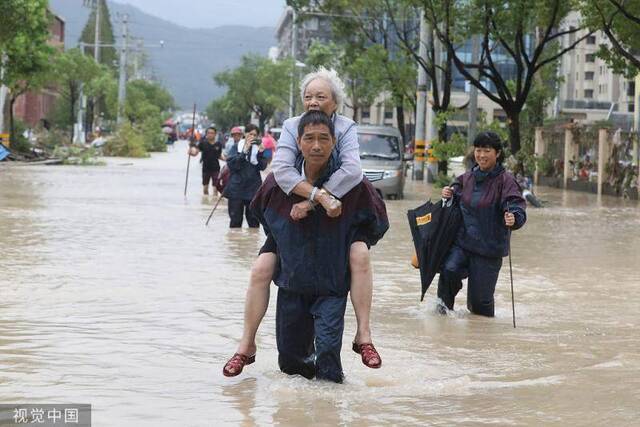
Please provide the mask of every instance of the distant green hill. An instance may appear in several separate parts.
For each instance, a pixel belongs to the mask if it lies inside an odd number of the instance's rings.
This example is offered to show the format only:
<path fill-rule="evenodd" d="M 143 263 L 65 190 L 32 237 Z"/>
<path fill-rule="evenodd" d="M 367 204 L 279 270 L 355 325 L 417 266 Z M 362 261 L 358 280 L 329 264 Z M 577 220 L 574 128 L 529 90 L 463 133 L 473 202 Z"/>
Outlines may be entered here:
<path fill-rule="evenodd" d="M 116 19 L 116 13 L 127 13 L 129 17 L 129 31 L 132 36 L 142 38 L 146 45 L 159 45 L 161 40 L 165 41 L 163 48 L 149 47 L 145 49 L 148 56 L 148 68 L 154 77 L 165 85 L 181 107 L 188 109 L 196 102 L 203 109 L 213 99 L 224 94 L 224 88 L 217 87 L 212 77 L 215 73 L 238 65 L 242 56 L 250 52 L 266 55 L 269 47 L 276 45 L 275 28 L 265 27 L 227 26 L 210 29 L 192 29 L 180 26 L 147 14 L 132 6 L 108 2 L 117 43 L 120 43 L 121 26 Z M 49 0 L 51 9 L 66 20 L 66 48 L 77 47 L 79 37 L 89 15 L 89 9 L 82 7 L 83 0 Z"/>

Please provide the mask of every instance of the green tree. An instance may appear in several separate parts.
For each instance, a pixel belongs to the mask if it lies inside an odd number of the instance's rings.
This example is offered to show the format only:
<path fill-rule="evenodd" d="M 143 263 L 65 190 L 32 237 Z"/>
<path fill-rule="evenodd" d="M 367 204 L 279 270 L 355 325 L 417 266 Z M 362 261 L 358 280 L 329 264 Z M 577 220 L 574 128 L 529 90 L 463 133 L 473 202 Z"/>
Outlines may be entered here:
<path fill-rule="evenodd" d="M 276 62 L 258 55 L 245 55 L 237 68 L 219 73 L 214 76 L 214 80 L 218 85 L 227 87 L 230 98 L 239 103 L 238 107 L 254 113 L 258 117 L 260 130 L 262 131 L 266 122 L 271 118 L 278 109 L 283 108 L 287 105 L 292 71 L 292 62 L 287 60 Z"/>
<path fill-rule="evenodd" d="M 173 98 L 169 92 L 157 83 L 144 80 L 135 80 L 127 83 L 127 94 L 125 108 L 125 114 L 131 123 L 140 123 L 150 116 L 159 116 L 175 107 L 175 103 Z"/>
<path fill-rule="evenodd" d="M 49 57 L 54 54 L 54 50 L 47 43 L 49 36 L 49 18 L 46 0 L 3 0 L 0 5 L 0 64 L 4 66 L 4 74 L 0 84 L 6 85 L 10 92 L 7 101 L 7 105 L 0 106 L 0 114 L 8 113 L 10 130 L 11 134 L 15 134 L 15 124 L 13 114 L 13 107 L 18 97 L 30 90 L 37 89 L 48 83 L 47 74 L 50 68 Z"/>
<path fill-rule="evenodd" d="M 68 115 L 63 115 L 70 119 L 70 123 L 64 123 L 63 125 L 71 126 L 75 118 L 81 89 L 82 85 L 88 84 L 106 74 L 108 70 L 98 64 L 91 58 L 83 54 L 80 50 L 76 48 L 57 55 L 53 63 L 53 69 L 56 76 L 62 98 L 58 102 L 64 104 L 68 110 Z"/>
<path fill-rule="evenodd" d="M 582 13 L 591 29 L 596 30 L 602 30 L 607 36 L 611 43 L 611 47 L 605 44 L 601 44 L 599 54 L 616 72 L 625 74 L 632 77 L 640 71 L 640 0 L 582 0 L 580 4 Z"/>
<path fill-rule="evenodd" d="M 6 49 L 7 46 L 12 44 L 15 39 L 26 35 L 31 36 L 34 43 L 40 43 L 47 40 L 48 36 L 48 30 L 49 18 L 47 10 L 48 0 L 2 0 L 0 3 L 0 52 Z"/>
<path fill-rule="evenodd" d="M 93 99 L 94 112 L 99 111 L 102 119 L 112 121 L 116 119 L 117 113 L 117 98 L 118 82 L 114 73 L 103 65 L 103 71 L 85 85 L 84 90 L 85 94 Z M 87 120 L 91 122 L 87 124 L 86 129 L 92 129 L 91 125 L 94 121 L 90 114 L 87 114 Z"/>
<path fill-rule="evenodd" d="M 109 9 L 106 0 L 95 0 L 98 7 L 94 7 L 82 32 L 80 38 L 80 43 L 84 45 L 82 48 L 84 53 L 89 56 L 94 57 L 96 46 L 96 37 L 95 37 L 97 11 L 99 7 L 100 21 L 98 47 L 98 62 L 108 68 L 115 72 L 117 69 L 116 62 L 117 54 L 114 46 L 115 42 Z M 87 108 L 85 117 L 86 121 L 85 126 L 86 129 L 93 129 L 95 120 L 101 115 L 106 115 L 105 97 L 98 97 L 90 96 L 87 100 Z"/>
<path fill-rule="evenodd" d="M 219 128 L 219 130 L 229 129 L 235 125 L 241 125 L 249 122 L 251 116 L 249 110 L 243 107 L 243 103 L 237 99 L 233 99 L 229 92 L 225 95 L 212 101 L 207 108 L 207 114 Z"/>
<path fill-rule="evenodd" d="M 98 6 L 100 9 L 100 25 L 99 44 L 114 45 L 115 41 L 111 22 L 109 9 L 106 0 L 98 0 Z M 84 53 L 90 56 L 94 56 L 95 42 L 96 9 L 94 8 L 84 28 L 80 37 L 80 42 L 86 44 L 84 48 Z M 98 46 L 98 62 L 110 68 L 116 69 L 115 64 L 117 57 L 116 49 L 112 46 Z"/>
<path fill-rule="evenodd" d="M 583 31 L 584 27 L 573 27 L 558 30 L 567 14 L 577 6 L 577 0 L 409 0 L 424 9 L 426 16 L 459 72 L 486 96 L 502 107 L 508 117 L 509 139 L 512 153 L 517 153 L 521 146 L 521 114 L 534 84 L 536 75 L 546 66 L 555 62 L 563 55 L 589 36 L 589 32 L 560 48 L 560 38 Z M 479 61 L 474 63 L 457 48 L 474 34 L 481 36 L 481 45 Z M 515 72 L 502 65 L 509 61 L 515 65 Z M 451 31 L 443 31 L 443 26 Z"/>

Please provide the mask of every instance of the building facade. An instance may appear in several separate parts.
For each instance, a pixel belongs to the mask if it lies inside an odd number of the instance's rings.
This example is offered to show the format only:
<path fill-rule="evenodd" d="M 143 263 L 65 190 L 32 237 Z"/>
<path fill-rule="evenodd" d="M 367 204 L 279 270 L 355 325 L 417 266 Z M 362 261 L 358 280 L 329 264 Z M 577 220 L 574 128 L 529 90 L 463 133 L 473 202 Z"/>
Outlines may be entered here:
<path fill-rule="evenodd" d="M 316 14 L 307 16 L 300 16 L 306 13 L 303 11 L 294 14 L 293 8 L 287 7 L 284 11 L 276 27 L 276 36 L 278 43 L 276 54 L 277 59 L 294 56 L 297 61 L 302 61 L 306 58 L 309 47 L 316 41 L 322 43 L 328 43 L 332 40 L 331 17 Z M 295 54 L 293 48 L 293 36 L 294 20 L 295 22 L 296 33 Z"/>
<path fill-rule="evenodd" d="M 559 74 L 562 79 L 558 89 L 557 99 L 553 106 L 555 115 L 567 117 L 584 122 L 592 122 L 609 119 L 619 126 L 627 129 L 632 126 L 634 112 L 637 107 L 634 100 L 635 88 L 635 80 L 613 72 L 604 61 L 597 57 L 600 44 L 611 45 L 604 32 L 598 31 L 588 37 L 577 45 L 575 49 L 563 55 L 560 63 Z M 571 12 L 564 23 L 566 28 L 579 28 L 581 17 L 579 13 Z M 567 46 L 588 33 L 584 30 L 570 35 L 563 36 L 562 46 Z"/>

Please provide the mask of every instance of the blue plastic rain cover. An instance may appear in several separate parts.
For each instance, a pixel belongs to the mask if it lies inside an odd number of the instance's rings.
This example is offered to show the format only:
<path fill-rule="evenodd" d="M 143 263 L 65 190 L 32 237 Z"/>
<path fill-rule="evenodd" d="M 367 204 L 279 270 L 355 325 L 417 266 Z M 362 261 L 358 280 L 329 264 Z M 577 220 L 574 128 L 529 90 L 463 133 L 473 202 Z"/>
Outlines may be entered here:
<path fill-rule="evenodd" d="M 4 160 L 5 158 L 11 154 L 9 150 L 2 144 L 0 142 L 0 161 Z"/>

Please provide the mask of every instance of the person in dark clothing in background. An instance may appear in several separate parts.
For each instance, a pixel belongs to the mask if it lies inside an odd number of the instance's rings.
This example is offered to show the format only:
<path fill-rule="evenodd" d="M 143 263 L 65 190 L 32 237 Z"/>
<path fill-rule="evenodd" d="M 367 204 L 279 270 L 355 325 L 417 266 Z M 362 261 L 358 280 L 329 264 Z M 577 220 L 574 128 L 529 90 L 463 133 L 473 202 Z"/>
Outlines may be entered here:
<path fill-rule="evenodd" d="M 217 197 L 217 186 L 220 169 L 219 159 L 224 158 L 222 154 L 223 148 L 221 143 L 216 141 L 217 129 L 211 126 L 206 129 L 205 139 L 190 147 L 189 152 L 190 156 L 197 156 L 198 153 L 202 153 L 201 159 L 202 167 L 202 176 L 203 194 L 208 196 L 210 181 L 213 188 L 213 195 Z"/>
<path fill-rule="evenodd" d="M 245 127 L 245 138 L 235 143 L 231 148 L 227 158 L 227 166 L 230 172 L 229 182 L 225 186 L 224 195 L 228 200 L 228 211 L 230 219 L 230 228 L 240 228 L 242 224 L 244 215 L 250 228 L 259 228 L 259 221 L 249 209 L 249 205 L 255 194 L 262 183 L 261 171 L 267 167 L 267 160 L 264 156 L 264 148 L 261 143 L 257 126 L 248 123 Z"/>
<path fill-rule="evenodd" d="M 441 301 L 440 312 L 453 309 L 455 297 L 462 287 L 462 279 L 468 277 L 467 306 L 472 313 L 490 317 L 494 317 L 494 293 L 503 257 L 508 255 L 510 230 L 516 230 L 522 227 L 526 221 L 526 204 L 521 191 L 513 175 L 505 170 L 502 164 L 504 159 L 503 145 L 498 135 L 492 132 L 481 132 L 474 141 L 474 156 L 476 164 L 473 168 L 457 178 L 451 186 L 447 186 L 442 189 L 442 198 L 460 197 L 460 204 L 463 220 L 455 241 L 444 261 L 439 278 L 437 294 Z"/>

